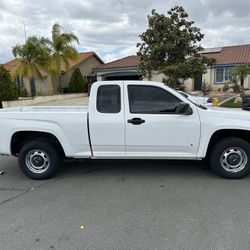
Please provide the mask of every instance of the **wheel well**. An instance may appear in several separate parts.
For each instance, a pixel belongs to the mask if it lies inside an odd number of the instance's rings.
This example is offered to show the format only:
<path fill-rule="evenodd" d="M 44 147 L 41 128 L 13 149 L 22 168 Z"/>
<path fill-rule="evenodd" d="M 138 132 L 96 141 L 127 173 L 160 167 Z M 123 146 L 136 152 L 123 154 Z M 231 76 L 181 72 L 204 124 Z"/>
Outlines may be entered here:
<path fill-rule="evenodd" d="M 228 137 L 237 137 L 245 140 L 249 142 L 250 144 L 250 131 L 246 130 L 230 129 L 222 129 L 224 130 L 219 130 L 214 133 L 210 139 L 208 147 L 206 156 L 209 156 L 213 147 L 216 143 L 217 142 L 222 139 Z"/>
<path fill-rule="evenodd" d="M 60 142 L 59 141 L 54 135 L 46 132 L 42 132 L 26 131 L 22 131 L 14 133 L 11 139 L 11 146 L 10 144 L 11 149 L 11 153 L 16 156 L 18 155 L 21 149 L 28 141 L 35 140 L 42 140 L 48 142 L 49 142 L 55 146 L 59 151 L 59 153 L 64 155 L 65 157 L 65 153 Z"/>

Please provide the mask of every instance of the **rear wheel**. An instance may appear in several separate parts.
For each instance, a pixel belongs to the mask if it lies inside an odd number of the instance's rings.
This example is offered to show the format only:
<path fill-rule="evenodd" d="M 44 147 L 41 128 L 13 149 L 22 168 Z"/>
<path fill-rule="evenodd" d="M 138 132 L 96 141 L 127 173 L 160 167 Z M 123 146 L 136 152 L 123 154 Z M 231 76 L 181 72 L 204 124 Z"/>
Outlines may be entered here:
<path fill-rule="evenodd" d="M 216 143 L 211 153 L 210 158 L 210 163 L 211 167 L 216 173 L 222 177 L 226 178 L 235 179 L 245 177 L 250 171 L 250 146 L 248 142 L 240 138 L 231 137 L 223 139 Z"/>
<path fill-rule="evenodd" d="M 26 143 L 22 148 L 19 153 L 18 158 L 20 168 L 25 175 L 33 179 L 39 180 L 43 179 L 47 179 L 51 177 L 55 174 L 60 162 L 59 154 L 57 148 L 53 144 L 38 140 L 34 140 Z"/>

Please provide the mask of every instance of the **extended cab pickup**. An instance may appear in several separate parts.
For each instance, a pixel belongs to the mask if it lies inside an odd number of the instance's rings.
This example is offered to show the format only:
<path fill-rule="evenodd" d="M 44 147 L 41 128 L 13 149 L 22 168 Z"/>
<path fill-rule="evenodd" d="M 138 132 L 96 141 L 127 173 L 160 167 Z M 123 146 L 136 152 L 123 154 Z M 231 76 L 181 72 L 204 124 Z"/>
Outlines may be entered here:
<path fill-rule="evenodd" d="M 42 179 L 51 177 L 56 171 L 62 158 L 81 158 L 136 159 L 140 158 L 155 159 L 187 159 L 198 160 L 208 157 L 213 170 L 221 176 L 227 178 L 242 178 L 250 172 L 250 131 L 250 114 L 246 111 L 229 111 L 209 109 L 195 104 L 176 91 L 160 83 L 140 81 L 113 81 L 111 82 L 97 82 L 92 85 L 89 103 L 89 107 L 21 107 L 0 110 L 0 154 L 17 156 L 21 170 L 29 177 L 35 179 Z"/>

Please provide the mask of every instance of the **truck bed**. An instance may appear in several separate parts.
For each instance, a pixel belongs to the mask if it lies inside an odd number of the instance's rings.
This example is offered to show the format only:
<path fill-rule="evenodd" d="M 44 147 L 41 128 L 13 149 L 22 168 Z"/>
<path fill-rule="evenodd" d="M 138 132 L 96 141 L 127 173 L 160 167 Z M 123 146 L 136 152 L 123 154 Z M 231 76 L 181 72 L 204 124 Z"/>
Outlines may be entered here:
<path fill-rule="evenodd" d="M 0 112 L 0 125 L 1 123 L 0 137 L 2 142 L 0 145 L 0 152 L 3 154 L 11 154 L 10 149 L 10 144 L 12 136 L 17 132 L 29 131 L 28 135 L 33 132 L 48 133 L 56 137 L 63 147 L 66 156 L 68 157 L 83 158 L 90 157 L 91 153 L 88 136 L 88 127 L 87 123 L 88 115 L 88 107 L 80 106 L 30 106 L 28 107 L 20 107 L 1 109 Z"/>

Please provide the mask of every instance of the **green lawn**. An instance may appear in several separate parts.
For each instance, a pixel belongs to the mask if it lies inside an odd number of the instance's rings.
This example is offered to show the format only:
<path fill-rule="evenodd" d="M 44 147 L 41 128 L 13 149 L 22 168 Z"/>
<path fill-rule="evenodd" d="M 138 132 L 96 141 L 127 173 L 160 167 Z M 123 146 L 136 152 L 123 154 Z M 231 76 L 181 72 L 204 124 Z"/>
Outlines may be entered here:
<path fill-rule="evenodd" d="M 218 107 L 234 108 L 241 108 L 242 106 L 242 104 L 240 103 L 234 103 L 235 99 L 234 97 L 233 99 L 231 99 L 225 102 Z"/>

